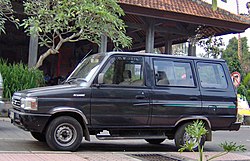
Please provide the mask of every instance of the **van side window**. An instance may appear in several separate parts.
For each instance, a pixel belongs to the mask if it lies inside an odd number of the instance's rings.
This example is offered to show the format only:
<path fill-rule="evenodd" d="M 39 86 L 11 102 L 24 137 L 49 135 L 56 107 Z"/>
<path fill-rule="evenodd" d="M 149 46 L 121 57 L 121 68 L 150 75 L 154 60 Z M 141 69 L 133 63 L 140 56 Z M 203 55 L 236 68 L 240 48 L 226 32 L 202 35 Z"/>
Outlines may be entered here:
<path fill-rule="evenodd" d="M 104 84 L 111 85 L 130 86 L 144 86 L 143 66 L 143 58 L 141 57 L 127 56 L 116 56 L 112 58 L 111 58 L 107 65 L 105 67 L 102 73 L 104 73 Z"/>
<path fill-rule="evenodd" d="M 206 63 L 202 63 L 198 62 L 197 64 L 198 66 L 198 70 L 201 86 L 204 88 L 227 88 L 228 84 L 227 83 L 225 74 L 223 68 L 221 64 Z"/>
<path fill-rule="evenodd" d="M 180 86 L 193 87 L 195 86 L 192 72 L 191 65 L 189 62 L 181 62 L 165 60 L 154 60 L 153 63 L 154 63 L 155 81 L 156 85 L 159 86 Z"/>

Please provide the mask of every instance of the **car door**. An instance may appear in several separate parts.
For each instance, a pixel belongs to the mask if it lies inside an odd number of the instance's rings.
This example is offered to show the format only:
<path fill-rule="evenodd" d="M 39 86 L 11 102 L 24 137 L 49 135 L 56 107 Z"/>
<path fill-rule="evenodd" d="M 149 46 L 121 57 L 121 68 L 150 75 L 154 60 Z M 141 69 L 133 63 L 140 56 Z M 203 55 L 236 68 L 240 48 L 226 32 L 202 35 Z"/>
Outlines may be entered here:
<path fill-rule="evenodd" d="M 230 126 L 232 122 L 235 122 L 236 116 L 236 94 L 228 71 L 225 63 L 221 62 L 201 61 L 196 61 L 199 78 L 199 82 L 201 87 L 202 103 L 203 111 L 204 115 L 209 119 L 214 129 L 218 129 L 225 128 Z"/>
<path fill-rule="evenodd" d="M 188 59 L 158 58 L 152 58 L 152 66 L 154 71 L 154 75 L 152 76 L 154 83 L 152 98 L 152 106 L 153 104 L 151 126 L 167 127 L 174 126 L 179 120 L 198 115 L 202 114 L 201 107 L 201 99 L 199 87 L 197 86 L 196 77 L 194 69 L 193 61 Z"/>
<path fill-rule="evenodd" d="M 92 126 L 122 126 L 126 127 L 139 126 L 144 126 L 148 125 L 149 117 L 150 104 L 149 103 L 149 90 L 145 83 L 145 78 L 144 57 L 140 56 L 124 55 L 113 55 L 107 62 L 104 68 L 99 72 L 104 74 L 103 83 L 97 86 L 94 85 L 92 88 L 91 109 L 91 122 Z"/>

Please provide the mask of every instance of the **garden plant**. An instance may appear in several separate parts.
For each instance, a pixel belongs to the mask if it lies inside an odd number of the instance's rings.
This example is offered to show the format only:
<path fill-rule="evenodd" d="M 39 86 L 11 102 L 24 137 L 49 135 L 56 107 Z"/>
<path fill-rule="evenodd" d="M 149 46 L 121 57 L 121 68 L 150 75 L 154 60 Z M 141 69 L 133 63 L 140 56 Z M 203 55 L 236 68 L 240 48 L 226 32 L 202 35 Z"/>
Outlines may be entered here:
<path fill-rule="evenodd" d="M 198 145 L 198 149 L 199 157 L 198 161 L 203 161 L 204 157 L 204 146 L 201 146 L 201 138 L 205 136 L 207 132 L 204 122 L 201 120 L 196 120 L 198 121 L 194 121 L 193 124 L 191 124 L 185 128 L 186 133 L 190 136 L 190 140 L 185 143 L 185 144 L 177 151 L 182 152 L 186 150 L 194 152 L 196 152 L 192 149 L 197 145 Z M 219 146 L 223 148 L 223 152 L 222 152 L 210 157 L 206 156 L 205 157 L 205 161 L 210 161 L 221 156 L 228 154 L 229 152 L 238 151 L 246 151 L 245 146 L 243 145 L 236 145 L 236 143 L 232 142 L 223 142 L 225 143 L 221 143 Z"/>
<path fill-rule="evenodd" d="M 3 97 L 6 99 L 10 100 L 12 96 L 15 91 L 18 91 L 31 88 L 42 86 L 44 85 L 44 81 L 43 72 L 39 70 L 35 69 L 29 69 L 28 66 L 22 63 L 12 64 L 8 63 L 6 60 L 0 59 L 0 72 L 3 78 L 4 86 Z"/>

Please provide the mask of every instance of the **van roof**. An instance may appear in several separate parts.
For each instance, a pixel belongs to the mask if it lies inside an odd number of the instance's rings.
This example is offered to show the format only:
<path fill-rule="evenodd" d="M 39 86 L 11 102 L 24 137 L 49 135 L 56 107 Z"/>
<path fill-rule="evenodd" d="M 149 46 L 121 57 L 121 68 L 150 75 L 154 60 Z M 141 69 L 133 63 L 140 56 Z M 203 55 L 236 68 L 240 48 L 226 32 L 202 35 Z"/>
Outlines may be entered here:
<path fill-rule="evenodd" d="M 150 53 L 134 52 L 122 52 L 116 51 L 118 52 L 108 52 L 104 54 L 113 55 L 119 54 L 120 56 L 121 54 L 128 55 L 132 55 L 147 56 L 158 57 L 169 58 L 184 59 L 195 60 L 199 60 L 214 61 L 225 62 L 225 60 L 221 59 L 220 59 L 204 58 L 191 56 L 187 56 L 171 55 L 164 54 Z"/>

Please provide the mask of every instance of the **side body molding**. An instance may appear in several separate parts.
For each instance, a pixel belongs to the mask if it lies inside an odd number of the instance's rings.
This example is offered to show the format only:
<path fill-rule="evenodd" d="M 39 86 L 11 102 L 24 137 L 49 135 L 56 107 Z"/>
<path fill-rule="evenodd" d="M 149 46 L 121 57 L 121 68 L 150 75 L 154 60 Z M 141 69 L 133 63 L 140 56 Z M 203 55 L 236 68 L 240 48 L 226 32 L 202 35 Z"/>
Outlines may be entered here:
<path fill-rule="evenodd" d="M 211 124 L 209 120 L 208 119 L 208 118 L 201 116 L 187 116 L 189 117 L 184 117 L 179 120 L 175 123 L 175 126 L 178 126 L 178 124 L 184 121 L 188 121 L 188 120 L 192 121 L 190 120 L 203 120 L 208 124 L 209 128 L 211 128 Z"/>
<path fill-rule="evenodd" d="M 52 115 L 59 112 L 74 112 L 79 114 L 83 119 L 86 124 L 88 124 L 87 118 L 86 117 L 82 111 L 78 109 L 70 107 L 58 107 L 54 108 L 48 112 Z"/>
<path fill-rule="evenodd" d="M 182 123 L 183 122 L 190 121 L 199 120 L 203 120 L 205 124 L 206 122 L 208 126 L 208 128 L 212 129 L 211 128 L 211 124 L 208 118 L 201 116 L 186 116 L 188 117 L 184 117 L 179 120 L 175 123 L 175 127 Z M 206 141 L 211 141 L 212 139 L 212 134 L 210 129 L 209 131 L 206 135 Z"/>

